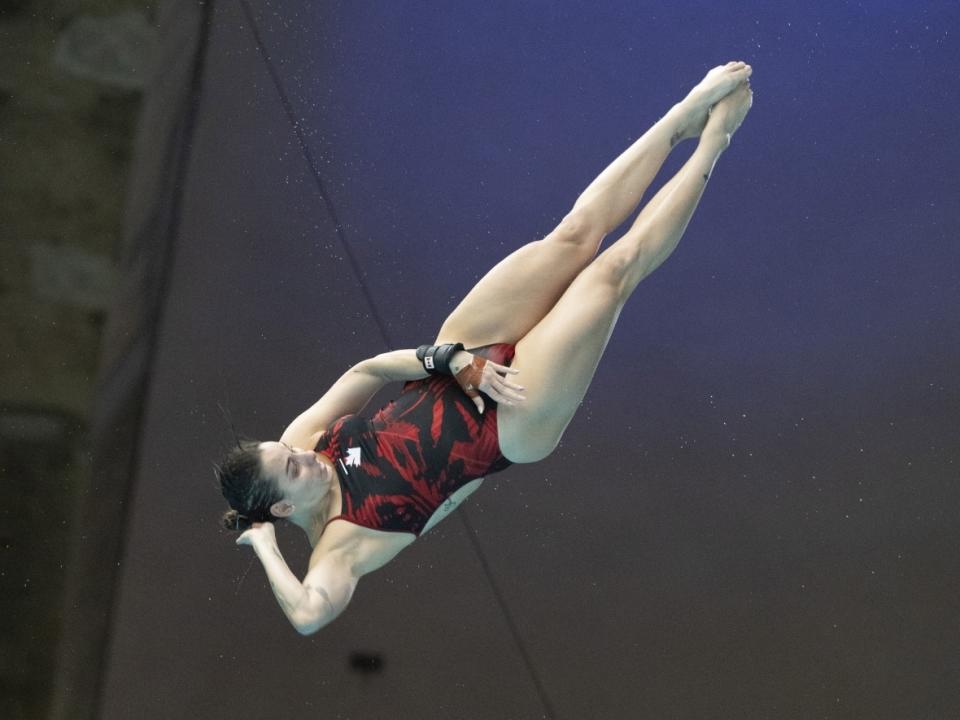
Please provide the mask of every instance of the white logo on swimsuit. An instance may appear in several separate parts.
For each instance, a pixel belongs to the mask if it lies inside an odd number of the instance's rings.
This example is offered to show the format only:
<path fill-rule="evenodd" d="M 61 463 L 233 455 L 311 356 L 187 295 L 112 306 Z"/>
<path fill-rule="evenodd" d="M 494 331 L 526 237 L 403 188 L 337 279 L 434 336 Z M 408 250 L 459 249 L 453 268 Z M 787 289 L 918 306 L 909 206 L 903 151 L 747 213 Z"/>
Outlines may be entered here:
<path fill-rule="evenodd" d="M 348 466 L 361 466 L 361 447 L 353 447 L 348 449 L 347 459 L 345 464 Z"/>

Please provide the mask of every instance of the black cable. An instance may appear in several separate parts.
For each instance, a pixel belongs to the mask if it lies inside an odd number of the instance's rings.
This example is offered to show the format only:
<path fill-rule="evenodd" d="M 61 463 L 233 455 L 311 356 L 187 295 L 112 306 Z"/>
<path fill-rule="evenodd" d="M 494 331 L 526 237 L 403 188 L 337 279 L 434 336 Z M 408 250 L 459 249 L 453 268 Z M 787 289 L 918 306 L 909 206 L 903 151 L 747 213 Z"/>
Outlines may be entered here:
<path fill-rule="evenodd" d="M 459 515 L 467 531 L 468 537 L 479 560 L 485 576 L 492 592 L 498 603 L 519 652 L 526 666 L 544 709 L 545 717 L 550 720 L 556 716 L 549 700 L 544 687 L 525 645 L 522 640 L 518 629 L 509 610 L 505 599 L 494 579 L 485 554 L 474 531 L 464 508 L 461 506 Z"/>
<path fill-rule="evenodd" d="M 377 310 L 373 298 L 347 241 L 334 207 L 326 192 L 324 184 L 282 83 L 262 40 L 257 23 L 247 0 L 239 0 L 240 4 L 252 31 L 258 50 L 268 69 L 286 115 L 296 136 L 302 152 L 328 211 L 335 224 L 335 229 L 369 306 L 373 319 L 379 330 L 388 350 L 394 346 L 384 323 Z M 526 667 L 543 707 L 547 720 L 555 717 L 552 706 L 506 602 L 495 581 L 485 553 L 469 521 L 464 508 L 460 508 L 459 515 L 476 554 L 489 587 L 500 608 L 510 633 Z"/>
<path fill-rule="evenodd" d="M 374 320 L 381 332 L 388 348 L 393 347 L 393 343 L 365 282 L 358 263 L 344 234 L 342 225 L 326 190 L 314 159 L 278 74 L 267 52 L 254 17 L 247 0 L 240 0 L 241 7 L 251 27 L 258 50 L 266 65 L 286 115 L 296 136 L 298 143 L 330 216 L 334 223 L 336 233 L 341 242 L 353 272 L 357 278 Z"/>

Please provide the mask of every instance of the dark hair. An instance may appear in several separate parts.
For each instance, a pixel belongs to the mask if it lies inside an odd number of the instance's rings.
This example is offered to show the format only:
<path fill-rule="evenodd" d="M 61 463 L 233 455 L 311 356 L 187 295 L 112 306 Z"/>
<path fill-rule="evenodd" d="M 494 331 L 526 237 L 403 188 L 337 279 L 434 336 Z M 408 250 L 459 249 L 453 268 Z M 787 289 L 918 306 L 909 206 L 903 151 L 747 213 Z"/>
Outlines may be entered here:
<path fill-rule="evenodd" d="M 220 482 L 222 494 L 231 507 L 222 517 L 223 526 L 229 530 L 243 531 L 250 528 L 254 522 L 274 522 L 277 518 L 270 513 L 271 506 L 282 499 L 282 495 L 275 481 L 265 476 L 262 468 L 259 443 L 252 441 L 239 441 L 238 446 L 229 452 L 221 465 L 214 465 L 214 472 Z"/>

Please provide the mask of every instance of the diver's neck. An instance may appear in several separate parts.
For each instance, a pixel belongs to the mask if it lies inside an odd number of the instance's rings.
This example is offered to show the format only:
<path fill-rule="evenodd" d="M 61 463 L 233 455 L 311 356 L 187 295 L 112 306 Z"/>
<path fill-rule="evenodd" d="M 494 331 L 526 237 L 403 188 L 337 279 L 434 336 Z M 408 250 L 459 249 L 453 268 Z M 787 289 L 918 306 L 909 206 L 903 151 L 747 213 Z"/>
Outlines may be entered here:
<path fill-rule="evenodd" d="M 319 500 L 317 504 L 304 511 L 302 515 L 296 513 L 290 517 L 291 522 L 301 528 L 307 536 L 311 546 L 315 546 L 319 541 L 335 503 L 339 500 L 340 495 L 338 487 L 331 486 L 330 490 Z"/>

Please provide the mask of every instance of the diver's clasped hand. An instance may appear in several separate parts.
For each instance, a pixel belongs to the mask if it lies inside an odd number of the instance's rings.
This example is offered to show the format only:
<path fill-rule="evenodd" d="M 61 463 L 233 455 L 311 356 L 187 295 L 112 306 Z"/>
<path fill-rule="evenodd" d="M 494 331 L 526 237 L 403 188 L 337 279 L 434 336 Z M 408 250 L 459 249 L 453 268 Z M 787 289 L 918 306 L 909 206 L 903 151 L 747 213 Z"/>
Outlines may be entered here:
<path fill-rule="evenodd" d="M 426 372 L 432 375 L 440 374 L 453 376 L 464 391 L 472 399 L 481 415 L 484 410 L 484 402 L 479 392 L 485 393 L 496 402 L 514 405 L 526 399 L 516 391 L 524 391 L 523 387 L 506 381 L 506 375 L 516 374 L 520 371 L 487 360 L 466 351 L 462 343 L 447 343 L 437 346 L 422 345 L 416 351 L 416 356 Z"/>
<path fill-rule="evenodd" d="M 263 523 L 253 523 L 253 526 L 241 534 L 236 541 L 236 545 L 249 545 L 255 548 L 257 543 L 266 540 L 271 540 L 276 544 L 275 528 L 273 522 L 267 522 Z"/>
<path fill-rule="evenodd" d="M 460 351 L 452 359 L 450 364 L 452 368 L 462 366 L 454 375 L 457 382 L 468 396 L 472 399 L 481 415 L 484 410 L 484 403 L 479 391 L 481 391 L 497 402 L 512 405 L 523 402 L 526 398 L 517 391 L 524 391 L 523 387 L 507 381 L 506 376 L 518 374 L 519 370 L 498 364 L 465 351 Z"/>

